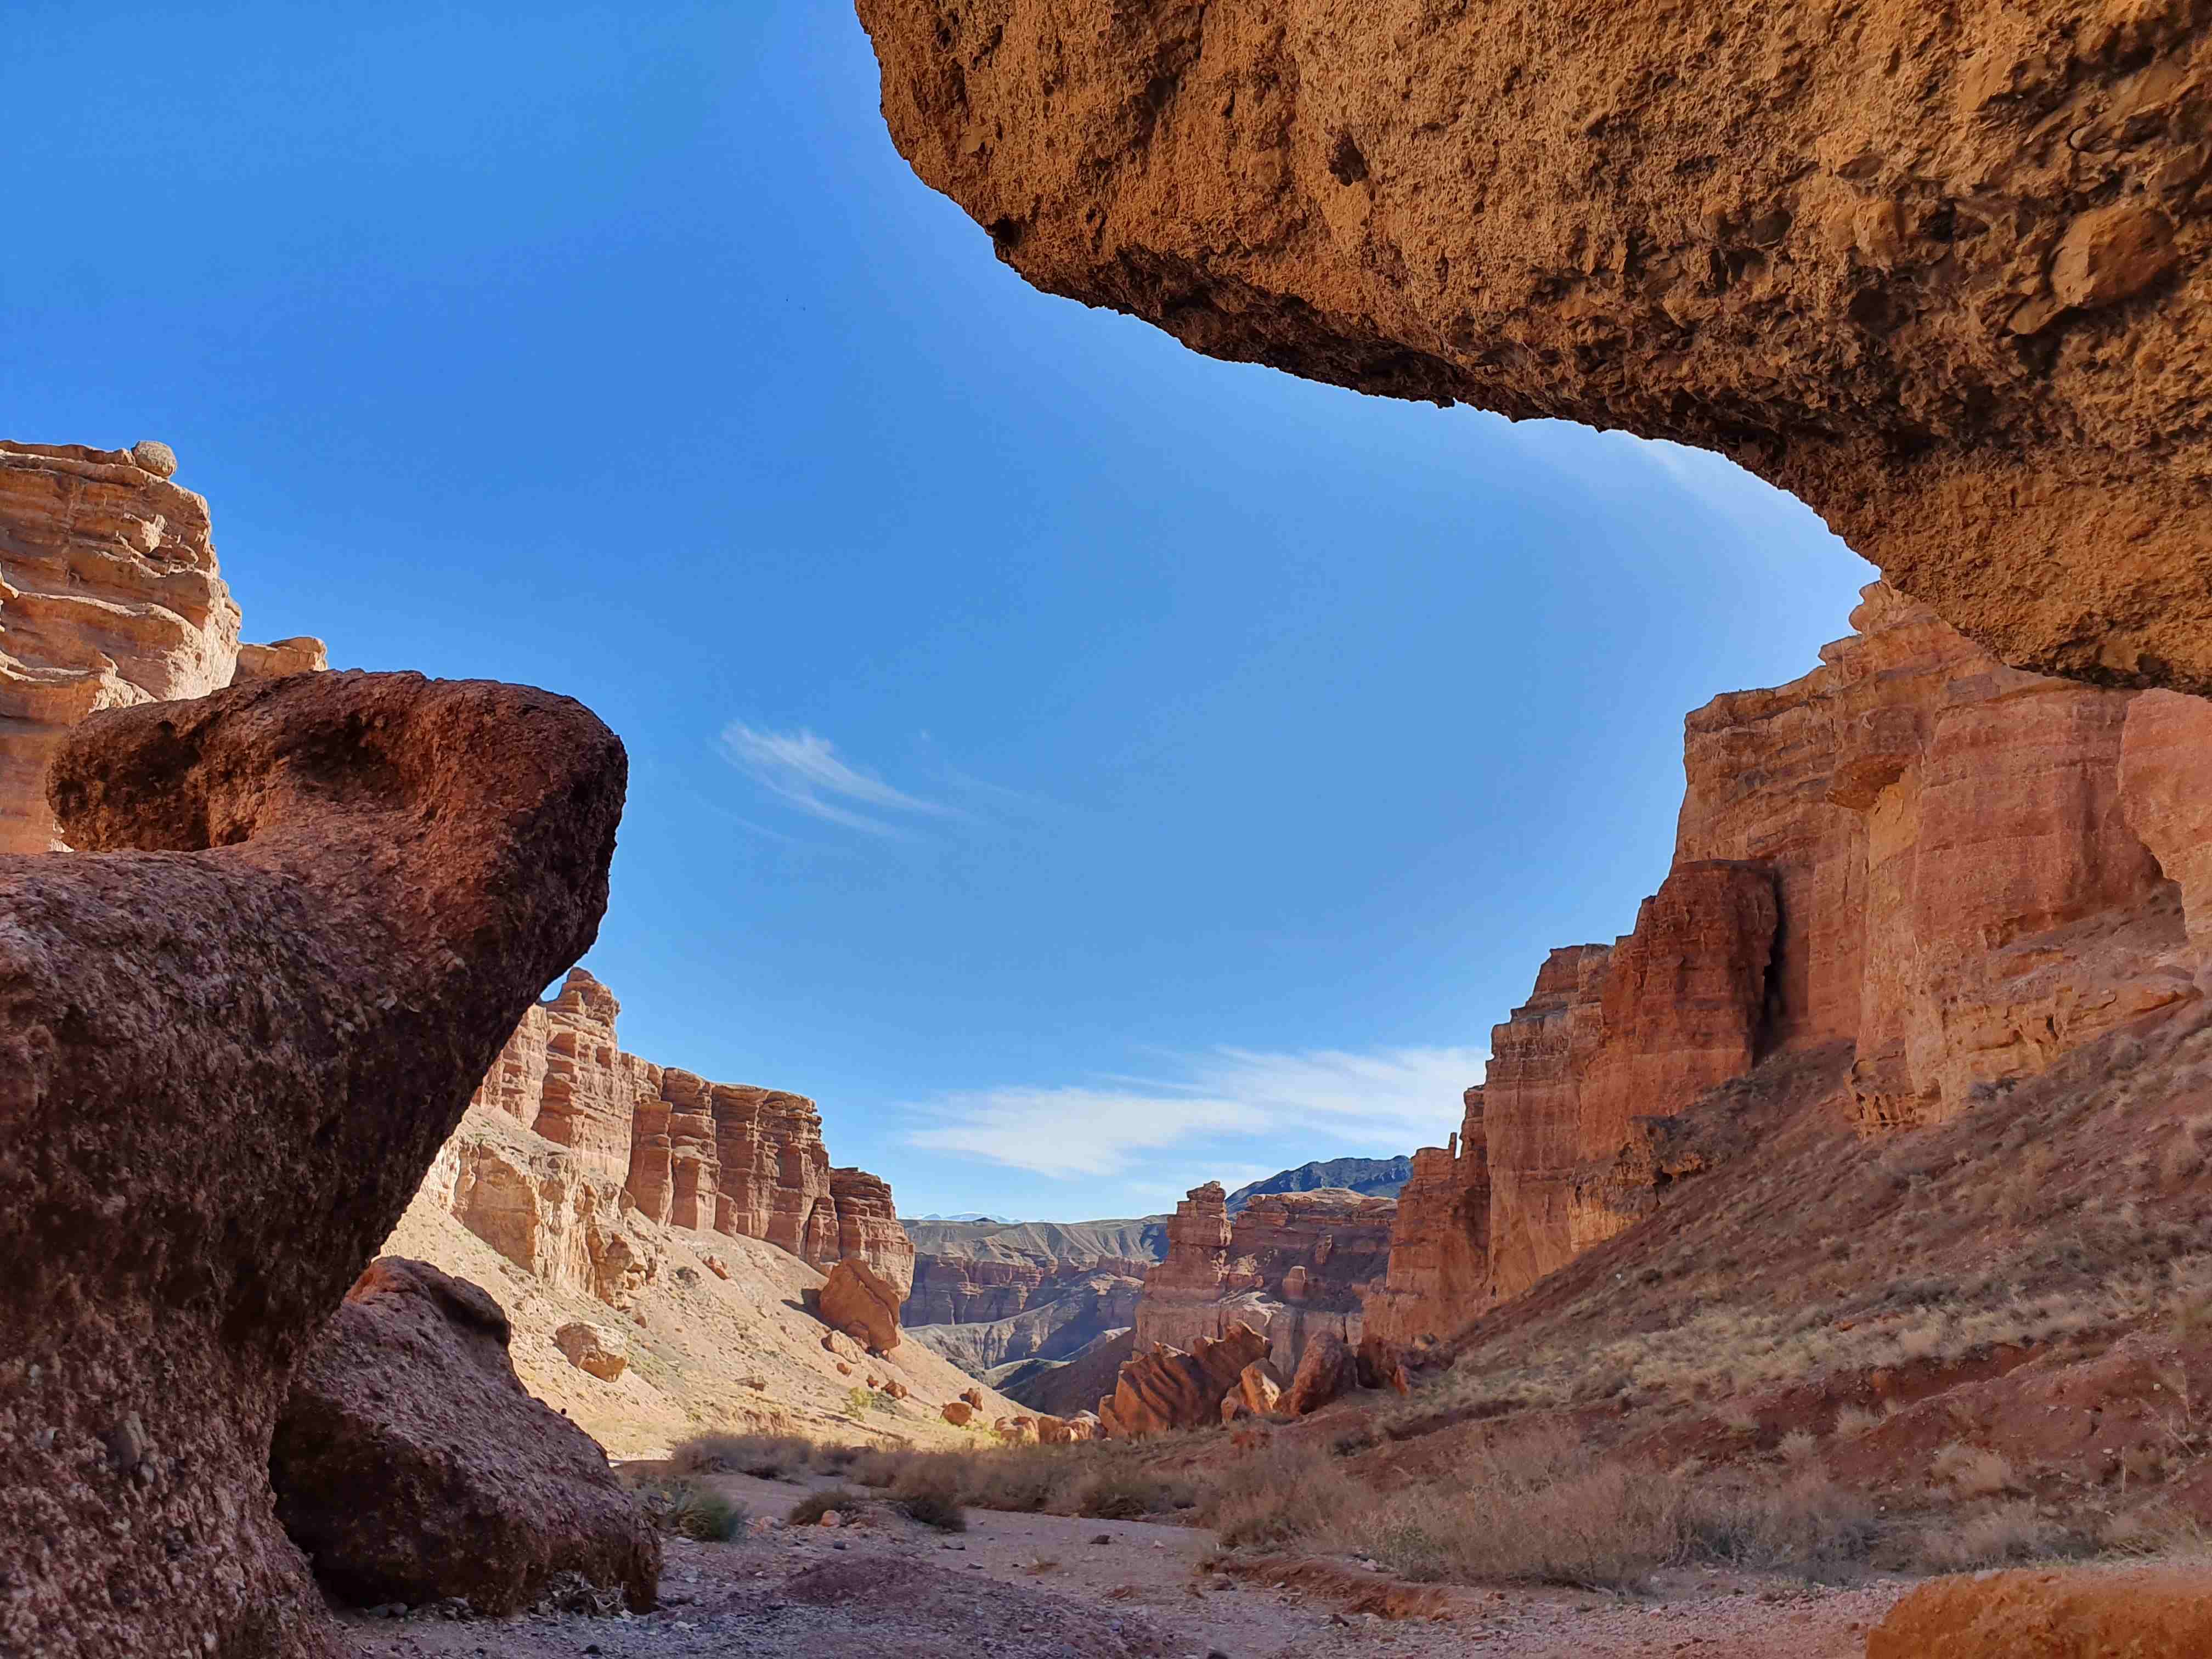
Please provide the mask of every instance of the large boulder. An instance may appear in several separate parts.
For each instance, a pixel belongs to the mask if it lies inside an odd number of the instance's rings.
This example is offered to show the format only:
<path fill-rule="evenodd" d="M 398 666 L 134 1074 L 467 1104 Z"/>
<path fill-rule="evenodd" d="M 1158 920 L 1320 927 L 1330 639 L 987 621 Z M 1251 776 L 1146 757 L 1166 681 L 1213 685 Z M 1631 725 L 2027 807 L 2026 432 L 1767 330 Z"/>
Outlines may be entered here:
<path fill-rule="evenodd" d="M 860 1257 L 848 1257 L 833 1266 L 819 1293 L 820 1316 L 824 1323 L 860 1342 L 871 1353 L 884 1354 L 896 1348 L 901 1340 L 898 1314 L 902 1296 L 896 1285 Z"/>
<path fill-rule="evenodd" d="M 1292 1416 L 1307 1415 L 1356 1389 L 1359 1383 L 1356 1356 L 1340 1338 L 1332 1333 L 1322 1333 L 1308 1344 L 1292 1382 L 1280 1398 L 1280 1409 Z"/>
<path fill-rule="evenodd" d="M 1134 1437 L 1152 1433 L 1205 1426 L 1219 1422 L 1222 1401 L 1238 1382 L 1244 1368 L 1267 1355 L 1269 1344 L 1266 1336 L 1240 1321 L 1218 1339 L 1199 1338 L 1189 1352 L 1160 1343 L 1122 1364 L 1114 1394 L 1101 1400 L 1097 1411 L 1104 1437 Z"/>
<path fill-rule="evenodd" d="M 627 1344 L 620 1334 L 601 1325 L 586 1321 L 570 1321 L 560 1326 L 553 1334 L 556 1346 L 572 1365 L 610 1382 L 618 1378 L 627 1368 L 628 1358 Z"/>
<path fill-rule="evenodd" d="M 312 1560 L 317 1577 L 337 1600 L 362 1604 L 466 1599 L 479 1613 L 510 1613 L 532 1603 L 556 1573 L 574 1572 L 594 1585 L 619 1589 L 633 1611 L 654 1606 L 662 1554 L 658 1534 L 588 1435 L 526 1392 L 509 1359 L 510 1324 L 500 1305 L 481 1288 L 418 1261 L 389 1256 L 372 1262 L 325 1328 L 301 1370 L 275 1431 L 270 1465 L 280 1522 Z"/>
<path fill-rule="evenodd" d="M 72 1659 L 191 1652 L 228 1659 L 322 1659 L 338 1651 L 304 1559 L 277 1524 L 267 1470 L 271 1434 L 301 1357 L 392 1227 L 501 1044 L 540 989 L 590 945 L 602 911 L 626 768 L 620 742 L 577 703 L 526 688 L 353 672 L 271 678 L 191 702 L 98 712 L 62 739 L 49 774 L 49 806 L 73 854 L 0 856 L 0 1443 L 9 1449 L 0 1492 L 0 1653 Z"/>

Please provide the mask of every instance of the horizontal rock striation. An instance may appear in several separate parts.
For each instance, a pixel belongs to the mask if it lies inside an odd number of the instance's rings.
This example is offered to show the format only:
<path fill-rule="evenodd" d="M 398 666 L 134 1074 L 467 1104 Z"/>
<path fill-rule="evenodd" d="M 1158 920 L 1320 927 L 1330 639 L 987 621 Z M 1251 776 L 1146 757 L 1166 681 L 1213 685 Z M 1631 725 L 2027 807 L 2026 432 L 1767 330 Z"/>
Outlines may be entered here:
<path fill-rule="evenodd" d="M 1168 1225 L 1169 1248 L 1165 1258 L 1147 1273 L 1135 1313 L 1135 1344 L 1139 1353 L 1159 1344 L 1192 1352 L 1200 1340 L 1220 1337 L 1240 1324 L 1258 1330 L 1267 1338 L 1269 1357 L 1282 1376 L 1293 1376 L 1309 1340 L 1324 1332 L 1352 1348 L 1362 1340 L 1362 1294 L 1385 1274 L 1395 1201 L 1337 1190 L 1259 1196 L 1232 1220 L 1220 1184 L 1211 1182 L 1191 1190 Z"/>
<path fill-rule="evenodd" d="M 1821 667 L 1784 687 L 1720 696 L 1686 720 L 1686 788 L 1672 872 L 1622 940 L 1553 951 L 1528 1002 L 1493 1031 L 1491 1067 L 1453 1149 L 1418 1153 L 1386 1281 L 1368 1300 L 1371 1328 L 1401 1346 L 1448 1335 L 1492 1300 L 1511 1297 L 1650 1212 L 1665 1187 L 1727 1154 L 1738 1111 L 1714 1092 L 1774 1056 L 1849 1056 L 1833 1109 L 1869 1136 L 1944 1121 L 2118 1027 L 2196 1002 L 2212 895 L 2200 847 L 2212 820 L 2212 704 L 2169 693 L 2102 690 L 2004 667 L 1923 607 L 1875 583 L 1852 615 L 1856 635 L 1823 649 Z M 1712 1122 L 1677 1135 L 1663 1127 L 1705 1097 L 1721 1101 Z"/>
<path fill-rule="evenodd" d="M 1035 0 L 858 0 L 881 66 L 882 112 L 916 173 L 985 227 L 1000 257 L 1042 289 L 1147 319 L 1194 349 L 1376 393 L 1575 421 L 1718 449 L 1807 501 L 1893 582 L 2007 664 L 2100 684 L 2212 692 L 2212 441 L 2194 413 L 2208 365 L 2208 37 L 2198 9 L 2181 3 L 1892 5 L 1835 15 L 1730 0 L 1712 6 L 1347 4 L 1345 0 L 1183 0 L 1099 13 Z"/>
<path fill-rule="evenodd" d="M 629 1209 L 653 1223 L 766 1240 L 825 1272 L 847 1257 L 861 1259 L 906 1295 L 914 1279 L 914 1249 L 897 1222 L 889 1185 L 863 1170 L 830 1168 L 814 1102 L 782 1091 L 717 1083 L 645 1060 L 620 1048 L 615 1026 L 621 1008 L 611 991 L 586 970 L 574 969 L 555 997 L 528 1010 L 483 1080 L 471 1105 L 505 1115 L 568 1150 L 571 1155 L 535 1177 L 495 1167 L 514 1163 L 507 1151 L 456 1149 L 462 1164 L 483 1170 L 472 1188 L 465 1176 L 454 1186 L 453 1212 L 518 1264 L 562 1283 L 580 1283 L 585 1269 L 568 1240 L 619 1233 Z M 538 1195 L 526 1206 L 537 1220 L 500 1219 L 519 1209 L 501 1196 L 535 1182 Z M 547 1250 L 565 1251 L 564 1265 L 548 1272 Z M 472 1197 L 488 1179 L 498 1190 Z"/>
<path fill-rule="evenodd" d="M 1163 1216 L 1080 1223 L 963 1223 L 908 1219 L 901 1224 L 916 1251 L 914 1285 L 906 1313 L 909 1326 L 978 1323 L 1002 1320 L 1052 1302 L 1099 1276 L 1139 1280 L 1166 1254 L 1167 1223 Z"/>
<path fill-rule="evenodd" d="M 327 667 L 320 641 L 299 638 L 268 647 L 240 646 L 240 614 L 218 571 L 207 501 L 172 481 L 176 459 L 165 446 L 149 444 L 127 452 L 0 441 L 0 854 L 48 851 L 58 843 L 43 782 L 48 765 L 68 730 L 96 710 L 202 696 L 233 683 Z"/>

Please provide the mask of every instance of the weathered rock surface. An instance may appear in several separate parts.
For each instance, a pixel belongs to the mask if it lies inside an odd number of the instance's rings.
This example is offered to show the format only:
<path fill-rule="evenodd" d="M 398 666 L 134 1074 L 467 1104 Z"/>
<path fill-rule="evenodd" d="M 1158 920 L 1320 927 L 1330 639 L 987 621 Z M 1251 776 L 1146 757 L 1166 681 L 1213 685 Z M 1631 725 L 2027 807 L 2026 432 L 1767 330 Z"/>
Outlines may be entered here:
<path fill-rule="evenodd" d="M 871 1353 L 886 1354 L 899 1346 L 901 1338 L 898 1316 L 901 1297 L 898 1288 L 872 1267 L 865 1259 L 856 1256 L 837 1262 L 830 1270 L 820 1291 L 820 1316 L 824 1323 L 852 1337 Z"/>
<path fill-rule="evenodd" d="M 1139 1280 L 1167 1251 L 1166 1218 L 1150 1217 L 1079 1223 L 963 1223 L 908 1219 L 901 1224 L 916 1251 L 913 1287 L 904 1316 L 908 1327 L 991 1322 L 1046 1304 L 1099 1274 Z"/>
<path fill-rule="evenodd" d="M 11 1449 L 0 1496 L 0 1551 L 10 1583 L 0 1606 L 0 1651 L 91 1656 L 191 1650 L 234 1656 L 326 1654 L 317 1595 L 275 1518 L 266 1449 L 298 1360 L 398 1216 L 504 1037 L 539 988 L 589 946 L 602 910 L 626 767 L 620 743 L 574 702 L 524 688 L 349 672 L 262 681 L 189 703 L 106 709 L 64 735 L 52 763 L 48 803 L 74 856 L 0 856 L 0 1253 L 39 1269 L 9 1275 L 0 1301 L 0 1437 Z"/>
<path fill-rule="evenodd" d="M 991 1369 L 987 1375 L 993 1386 L 1024 1406 L 1063 1416 L 1071 1416 L 1091 1410 L 1102 1395 L 1115 1389 L 1121 1366 L 1135 1353 L 1132 1328 L 1105 1331 L 1065 1359 L 1030 1358 Z"/>
<path fill-rule="evenodd" d="M 1169 1248 L 1165 1258 L 1147 1273 L 1135 1314 L 1135 1343 L 1139 1352 L 1158 1344 L 1190 1351 L 1201 1338 L 1220 1337 L 1240 1324 L 1261 1330 L 1268 1339 L 1270 1358 L 1280 1375 L 1293 1375 L 1310 1341 L 1323 1332 L 1353 1347 L 1362 1340 L 1362 1297 L 1385 1273 L 1395 1203 L 1392 1200 L 1334 1190 L 1257 1196 L 1232 1221 L 1221 1185 L 1211 1182 L 1191 1190 L 1168 1225 Z"/>
<path fill-rule="evenodd" d="M 1144 1282 L 1139 1279 L 1100 1273 L 1073 1280 L 1054 1280 L 1058 1296 L 1000 1319 L 970 1323 L 907 1327 L 907 1334 L 963 1368 L 978 1374 L 1030 1360 L 1055 1361 L 1071 1358 L 1109 1330 L 1125 1330 L 1133 1326 Z"/>
<path fill-rule="evenodd" d="M 269 1463 L 279 1519 L 335 1598 L 358 1604 L 422 1603 L 461 1596 L 480 1613 L 511 1613 L 532 1604 L 556 1573 L 574 1572 L 595 1586 L 618 1589 L 633 1612 L 654 1607 L 662 1558 L 659 1535 L 589 1436 L 526 1393 L 508 1359 L 509 1322 L 489 1293 L 427 1264 L 386 1256 L 370 1265 L 315 1342 L 276 1424 Z"/>
<path fill-rule="evenodd" d="M 884 116 L 915 171 L 985 226 L 1000 258 L 1042 289 L 1150 319 L 1194 349 L 1376 393 L 1571 420 L 1716 448 L 1804 498 L 1893 581 L 2008 664 L 2106 684 L 2212 692 L 2212 441 L 2192 416 L 2209 362 L 2205 33 L 2194 8 L 2172 4 L 1892 6 L 1838 18 L 1735 1 L 1717 7 L 1352 5 L 1342 0 L 1186 0 L 1097 15 L 1040 0 L 859 0 L 880 63 Z"/>
<path fill-rule="evenodd" d="M 1406 1352 L 1425 1342 L 1438 1342 L 1489 1300 L 1492 1275 L 1489 1245 L 1492 1197 L 1481 1085 L 1464 1091 L 1462 1126 L 1444 1148 L 1425 1148 L 1413 1154 L 1411 1176 L 1399 1196 L 1384 1280 L 1365 1294 L 1363 1305 L 1363 1344 L 1377 1344 L 1378 1352 Z"/>
<path fill-rule="evenodd" d="M 554 1343 L 574 1366 L 606 1382 L 620 1377 L 628 1364 L 627 1345 L 620 1334 L 605 1325 L 582 1321 L 572 1321 L 560 1326 L 554 1334 Z"/>
<path fill-rule="evenodd" d="M 299 638 L 272 647 L 240 647 L 240 611 L 219 574 L 206 501 L 169 481 L 176 459 L 165 445 L 148 443 L 127 452 L 0 441 L 0 854 L 46 851 L 58 843 L 44 784 L 47 765 L 68 730 L 95 710 L 201 696 L 240 679 L 327 666 L 319 641 Z"/>
<path fill-rule="evenodd" d="M 1355 1389 L 1358 1384 L 1358 1364 L 1353 1352 L 1337 1336 L 1324 1332 L 1308 1345 L 1291 1383 L 1280 1397 L 1280 1409 L 1292 1416 L 1308 1415 Z"/>
<path fill-rule="evenodd" d="M 1247 1325 L 1235 1324 L 1218 1340 L 1200 1337 L 1188 1352 L 1158 1343 L 1123 1364 L 1113 1394 L 1100 1400 L 1097 1410 L 1104 1437 L 1136 1437 L 1152 1433 L 1212 1425 L 1219 1421 L 1221 1401 L 1237 1385 L 1243 1370 L 1267 1352 L 1267 1338 Z"/>
<path fill-rule="evenodd" d="M 2212 817 L 2212 721 L 2201 699 L 2095 689 L 2005 668 L 1929 613 L 1876 583 L 1854 613 L 1855 635 L 1823 649 L 1821 666 L 1788 686 L 1721 696 L 1686 720 L 1686 793 L 1671 873 L 1623 940 L 1553 951 L 1528 1002 L 1493 1033 L 1490 1071 L 1453 1152 L 1418 1153 L 1385 1285 L 1368 1300 L 1370 1326 L 1401 1343 L 1449 1335 L 1492 1299 L 1511 1297 L 1647 1213 L 1669 1183 L 1708 1167 L 1722 1141 L 1662 1127 L 1765 1058 L 1844 1049 L 1852 1058 L 1835 1110 L 1869 1135 L 1943 1121 L 2118 1027 L 2195 1002 L 2211 895 L 2200 846 Z"/>
<path fill-rule="evenodd" d="M 604 1182 L 617 1194 L 617 1202 L 598 1204 L 603 1228 L 617 1227 L 626 1206 L 654 1224 L 766 1240 L 827 1273 L 847 1256 L 860 1256 L 904 1293 L 913 1277 L 914 1249 L 897 1222 L 888 1184 L 862 1170 L 830 1168 L 814 1102 L 786 1091 L 712 1082 L 680 1069 L 660 1066 L 621 1049 L 616 1030 L 621 1006 L 611 989 L 580 968 L 550 1001 L 533 1006 L 520 1022 L 479 1087 L 474 1105 L 507 1115 L 574 1152 L 559 1176 L 565 1185 Z"/>
<path fill-rule="evenodd" d="M 1895 1606 L 1868 1638 L 1867 1659 L 2075 1659 L 2076 1656 L 2125 1654 L 2132 1659 L 2187 1659 L 2212 1650 L 2212 1576 L 2201 1569 L 2155 1566 L 2122 1571 L 2083 1569 L 2027 1570 L 1937 1579 L 1914 1589 Z"/>

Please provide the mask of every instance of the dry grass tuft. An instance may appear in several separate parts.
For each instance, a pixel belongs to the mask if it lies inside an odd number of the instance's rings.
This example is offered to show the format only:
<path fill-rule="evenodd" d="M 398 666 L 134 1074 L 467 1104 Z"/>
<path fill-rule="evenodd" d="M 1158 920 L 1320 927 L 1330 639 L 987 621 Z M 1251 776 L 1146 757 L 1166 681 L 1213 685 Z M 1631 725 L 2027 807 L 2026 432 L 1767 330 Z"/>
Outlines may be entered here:
<path fill-rule="evenodd" d="M 870 1502 L 866 1495 L 849 1488 L 832 1487 L 816 1491 L 799 1499 L 787 1514 L 787 1523 L 794 1526 L 817 1525 L 827 1513 L 835 1511 L 843 1517 L 853 1514 Z"/>
<path fill-rule="evenodd" d="M 1941 1448 L 1932 1462 L 1931 1474 L 1936 1481 L 1948 1486 L 1960 1497 L 1984 1497 L 2017 1489 L 2019 1481 L 2010 1462 L 1998 1451 L 1954 1442 Z"/>
<path fill-rule="evenodd" d="M 653 1482 L 638 1488 L 637 1496 L 650 1522 L 660 1529 L 702 1541 L 721 1542 L 735 1538 L 749 1517 L 746 1507 L 688 1480 Z"/>

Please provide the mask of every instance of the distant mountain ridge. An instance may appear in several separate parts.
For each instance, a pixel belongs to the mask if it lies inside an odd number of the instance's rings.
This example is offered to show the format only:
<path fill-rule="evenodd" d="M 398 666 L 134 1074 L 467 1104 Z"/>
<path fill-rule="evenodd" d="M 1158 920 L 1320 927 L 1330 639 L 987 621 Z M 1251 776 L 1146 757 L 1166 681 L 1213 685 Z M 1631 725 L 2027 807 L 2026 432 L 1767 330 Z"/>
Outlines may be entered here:
<path fill-rule="evenodd" d="M 1344 1158 L 1310 1162 L 1236 1189 L 1227 1197 L 1226 1208 L 1231 1217 L 1240 1212 L 1254 1197 L 1341 1188 L 1364 1195 L 1395 1198 L 1412 1176 L 1412 1161 L 1409 1155 L 1386 1158 Z"/>

